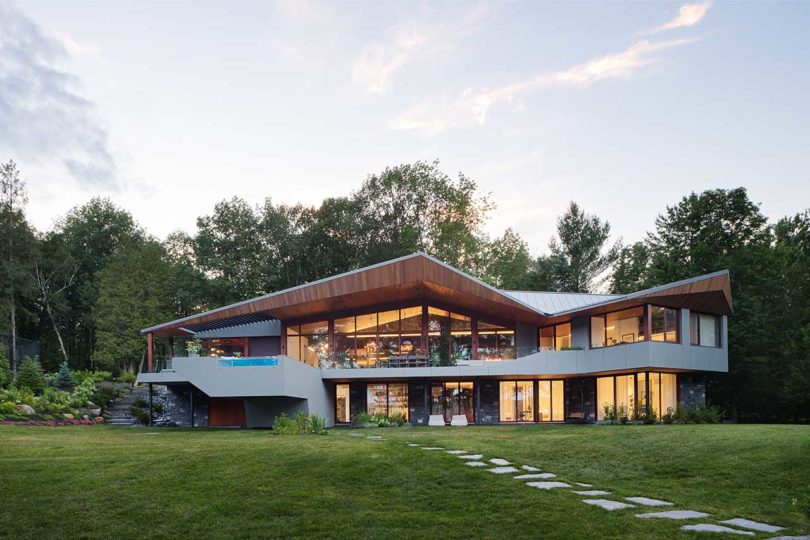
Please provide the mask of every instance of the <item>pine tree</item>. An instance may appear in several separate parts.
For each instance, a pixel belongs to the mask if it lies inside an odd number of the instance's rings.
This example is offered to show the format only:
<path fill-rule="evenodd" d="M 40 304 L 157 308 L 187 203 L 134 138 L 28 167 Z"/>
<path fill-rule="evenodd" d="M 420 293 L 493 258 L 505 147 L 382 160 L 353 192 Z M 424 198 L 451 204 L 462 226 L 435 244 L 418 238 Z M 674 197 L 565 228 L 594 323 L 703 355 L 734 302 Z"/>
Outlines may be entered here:
<path fill-rule="evenodd" d="M 69 368 L 68 363 L 65 361 L 61 363 L 58 374 L 54 383 L 57 388 L 64 390 L 69 391 L 76 387 L 77 383 Z"/>
<path fill-rule="evenodd" d="M 7 354 L 7 350 L 3 344 L 0 344 L 0 388 L 4 388 L 10 384 L 13 378 L 11 373 Z"/>
<path fill-rule="evenodd" d="M 43 371 L 39 363 L 27 356 L 26 356 L 18 369 L 17 376 L 15 380 L 15 385 L 19 388 L 28 388 L 36 394 L 40 394 L 44 390 L 46 382 Z"/>

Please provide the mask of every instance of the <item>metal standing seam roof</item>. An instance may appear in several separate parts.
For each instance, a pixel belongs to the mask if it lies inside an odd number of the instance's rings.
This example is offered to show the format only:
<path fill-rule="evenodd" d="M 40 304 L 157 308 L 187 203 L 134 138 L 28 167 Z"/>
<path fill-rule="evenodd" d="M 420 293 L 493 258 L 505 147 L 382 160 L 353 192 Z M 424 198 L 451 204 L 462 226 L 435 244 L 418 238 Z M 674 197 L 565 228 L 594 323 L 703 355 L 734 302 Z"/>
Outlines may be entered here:
<path fill-rule="evenodd" d="M 614 300 L 624 295 L 606 294 L 572 293 L 556 292 L 522 291 L 514 291 L 504 290 L 503 293 L 512 297 L 519 301 L 545 313 L 552 315 L 558 313 L 586 307 L 603 302 Z"/>

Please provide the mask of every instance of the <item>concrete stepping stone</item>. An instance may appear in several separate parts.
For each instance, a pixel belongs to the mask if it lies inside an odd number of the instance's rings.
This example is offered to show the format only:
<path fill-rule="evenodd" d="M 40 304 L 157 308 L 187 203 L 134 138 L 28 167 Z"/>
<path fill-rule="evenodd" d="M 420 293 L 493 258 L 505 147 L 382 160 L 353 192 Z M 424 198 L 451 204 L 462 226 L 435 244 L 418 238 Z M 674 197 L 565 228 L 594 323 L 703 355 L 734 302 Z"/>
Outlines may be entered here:
<path fill-rule="evenodd" d="M 799 536 L 784 536 L 772 537 L 768 540 L 810 540 L 810 535 L 803 535 Z"/>
<path fill-rule="evenodd" d="M 488 460 L 492 463 L 499 466 L 505 466 L 512 465 L 512 463 L 504 459 L 500 458 L 495 458 Z"/>
<path fill-rule="evenodd" d="M 471 460 L 479 460 L 483 458 L 483 454 L 470 454 L 466 455 L 461 455 L 455 456 L 460 459 Z"/>
<path fill-rule="evenodd" d="M 558 488 L 569 488 L 570 486 L 569 484 L 562 482 L 554 481 L 549 482 L 529 482 L 526 484 L 527 486 L 539 489 L 548 490 Z"/>
<path fill-rule="evenodd" d="M 468 452 L 464 450 L 446 450 L 445 452 L 449 454 L 457 455 L 461 454 L 465 454 Z"/>
<path fill-rule="evenodd" d="M 585 487 L 589 488 L 593 486 L 591 484 L 576 482 L 573 483 L 581 487 Z"/>
<path fill-rule="evenodd" d="M 753 521 L 742 518 L 736 518 L 719 522 L 726 525 L 730 525 L 762 532 L 774 533 L 784 529 L 784 527 L 777 526 Z"/>
<path fill-rule="evenodd" d="M 488 465 L 487 463 L 478 461 L 469 461 L 464 463 L 466 465 L 472 467 L 483 467 Z"/>
<path fill-rule="evenodd" d="M 533 472 L 538 472 L 541 470 L 540 469 L 533 466 L 527 465 L 522 465 L 521 468 L 526 471 Z"/>
<path fill-rule="evenodd" d="M 586 496 L 600 496 L 609 495 L 610 493 L 609 491 L 601 490 L 586 490 L 584 491 L 574 491 L 575 494 Z"/>
<path fill-rule="evenodd" d="M 406 444 L 410 447 L 418 447 L 422 446 L 420 444 L 412 443 L 410 443 Z"/>
<path fill-rule="evenodd" d="M 505 474 L 510 473 L 519 472 L 519 469 L 511 466 L 500 466 L 502 467 L 497 467 L 489 469 L 486 469 L 490 472 L 497 474 Z"/>
<path fill-rule="evenodd" d="M 547 479 L 556 477 L 556 475 L 552 473 L 534 473 L 530 474 L 523 474 L 513 477 L 516 479 Z"/>
<path fill-rule="evenodd" d="M 380 436 L 368 436 L 367 439 L 376 440 L 383 440 L 384 438 Z"/>
<path fill-rule="evenodd" d="M 642 514 L 637 514 L 636 517 L 641 518 L 660 518 L 680 520 L 687 519 L 691 519 L 704 518 L 710 515 L 706 513 L 688 510 L 676 510 L 672 511 L 658 512 Z"/>
<path fill-rule="evenodd" d="M 627 504 L 622 502 L 605 499 L 585 499 L 581 502 L 591 505 L 597 506 L 606 510 L 611 511 L 624 509 L 629 508 L 633 508 L 635 505 Z"/>
<path fill-rule="evenodd" d="M 741 530 L 714 524 L 695 524 L 693 525 L 686 525 L 681 527 L 681 530 L 687 531 L 704 532 L 709 532 L 731 534 L 751 536 L 755 536 L 753 532 Z"/>
<path fill-rule="evenodd" d="M 645 497 L 625 497 L 626 500 L 636 503 L 643 506 L 657 507 L 658 506 L 672 506 L 673 503 L 666 501 L 658 500 Z"/>
<path fill-rule="evenodd" d="M 440 447 L 421 447 L 421 449 L 429 451 L 442 450 L 444 450 L 444 448 Z"/>

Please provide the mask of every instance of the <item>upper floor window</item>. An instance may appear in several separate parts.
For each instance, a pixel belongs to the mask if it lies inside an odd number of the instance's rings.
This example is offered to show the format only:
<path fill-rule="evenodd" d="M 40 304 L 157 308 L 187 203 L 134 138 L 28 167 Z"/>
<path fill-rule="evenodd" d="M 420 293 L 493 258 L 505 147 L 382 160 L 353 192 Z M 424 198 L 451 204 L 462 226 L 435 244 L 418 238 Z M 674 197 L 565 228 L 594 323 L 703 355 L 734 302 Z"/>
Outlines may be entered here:
<path fill-rule="evenodd" d="M 644 317 L 644 306 L 640 306 L 632 308 L 591 317 L 591 349 L 628 343 L 634 343 L 645 340 Z"/>
<path fill-rule="evenodd" d="M 659 306 L 650 306 L 651 326 L 651 341 L 674 342 L 679 342 L 678 321 L 678 310 Z"/>
<path fill-rule="evenodd" d="M 515 358 L 515 335 L 514 328 L 512 328 L 482 321 L 478 321 L 477 329 L 478 333 L 478 357 L 483 360 L 506 360 Z"/>
<path fill-rule="evenodd" d="M 690 315 L 690 344 L 711 347 L 720 347 L 720 317 L 713 315 L 691 312 Z"/>
<path fill-rule="evenodd" d="M 561 350 L 570 349 L 572 345 L 571 338 L 571 322 L 541 328 L 539 332 L 540 350 Z"/>

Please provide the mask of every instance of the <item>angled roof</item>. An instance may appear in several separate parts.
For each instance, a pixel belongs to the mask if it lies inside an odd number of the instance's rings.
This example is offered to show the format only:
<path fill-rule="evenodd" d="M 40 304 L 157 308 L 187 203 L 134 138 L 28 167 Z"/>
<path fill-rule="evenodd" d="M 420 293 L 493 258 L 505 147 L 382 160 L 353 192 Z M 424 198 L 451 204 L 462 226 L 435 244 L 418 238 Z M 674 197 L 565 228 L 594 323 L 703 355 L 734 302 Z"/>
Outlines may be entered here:
<path fill-rule="evenodd" d="M 540 326 L 569 320 L 574 316 L 583 316 L 630 307 L 649 302 L 676 308 L 681 307 L 718 314 L 730 314 L 732 310 L 729 276 L 726 270 L 625 295 L 538 292 L 532 291 L 501 291 L 424 253 L 416 253 L 348 272 L 143 329 L 143 333 L 151 332 L 158 336 L 183 335 L 264 320 L 299 320 L 321 316 L 327 313 L 349 312 L 366 307 L 400 303 L 419 299 L 487 315 L 505 321 L 515 321 Z"/>

